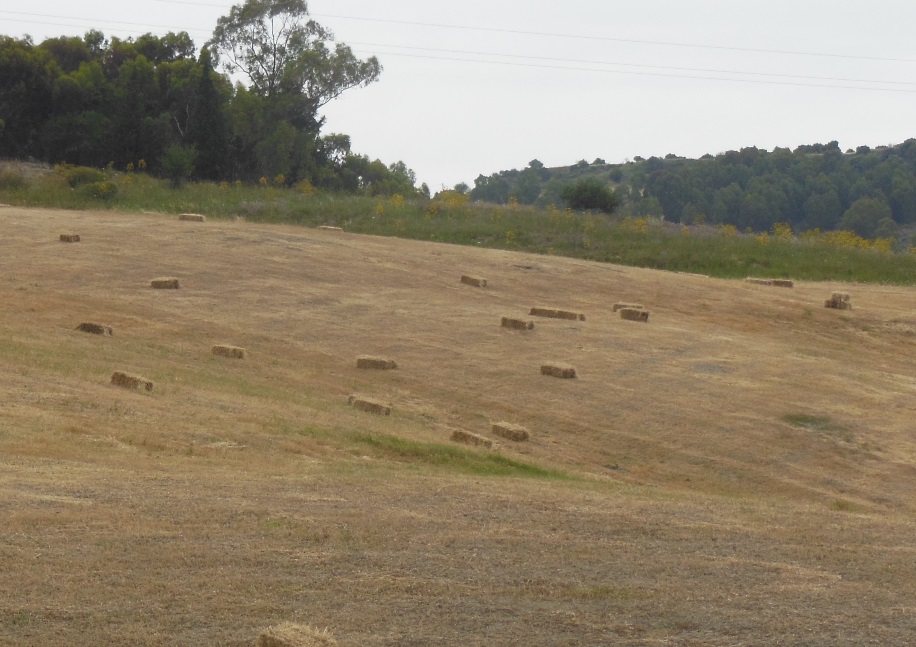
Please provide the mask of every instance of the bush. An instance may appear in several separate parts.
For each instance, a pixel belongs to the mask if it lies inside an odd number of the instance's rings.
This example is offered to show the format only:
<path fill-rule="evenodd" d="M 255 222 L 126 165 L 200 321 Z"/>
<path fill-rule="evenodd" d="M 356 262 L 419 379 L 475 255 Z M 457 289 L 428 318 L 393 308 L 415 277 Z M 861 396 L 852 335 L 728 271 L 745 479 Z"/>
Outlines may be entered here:
<path fill-rule="evenodd" d="M 597 210 L 609 214 L 613 213 L 619 202 L 617 194 L 599 181 L 592 179 L 584 179 L 563 188 L 561 196 L 564 201 L 570 208 L 578 210 Z"/>
<path fill-rule="evenodd" d="M 109 181 L 101 181 L 84 185 L 81 192 L 88 197 L 99 200 L 110 200 L 117 196 L 118 192 L 117 185 Z"/>
<path fill-rule="evenodd" d="M 60 165 L 55 168 L 64 178 L 70 186 L 74 188 L 80 186 L 93 183 L 99 183 L 104 181 L 106 177 L 102 171 L 88 167 L 64 165 Z"/>
<path fill-rule="evenodd" d="M 26 188 L 28 184 L 27 180 L 18 173 L 5 171 L 7 172 L 0 172 L 0 189 L 19 189 Z"/>

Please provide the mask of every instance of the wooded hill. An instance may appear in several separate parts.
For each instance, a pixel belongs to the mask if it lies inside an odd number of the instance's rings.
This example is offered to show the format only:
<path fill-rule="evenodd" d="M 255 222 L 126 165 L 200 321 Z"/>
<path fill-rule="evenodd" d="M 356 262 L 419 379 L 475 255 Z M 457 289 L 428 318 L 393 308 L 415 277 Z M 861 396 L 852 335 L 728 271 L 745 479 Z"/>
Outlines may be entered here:
<path fill-rule="evenodd" d="M 608 164 L 599 159 L 589 164 L 585 159 L 570 167 L 550 168 L 533 159 L 525 169 L 502 171 L 489 176 L 479 175 L 470 191 L 471 199 L 502 203 L 514 199 L 523 204 L 560 205 L 563 187 L 583 179 L 597 180 L 616 190 L 623 215 L 663 215 L 667 220 L 689 224 L 731 224 L 742 230 L 767 231 L 776 223 L 788 223 L 795 231 L 847 229 L 867 238 L 896 236 L 900 227 L 916 223 L 916 138 L 900 144 L 872 149 L 866 146 L 842 152 L 837 142 L 800 146 L 794 150 L 779 147 L 770 152 L 754 147 L 691 159 L 670 155 L 645 159 L 638 157 L 623 164 Z"/>

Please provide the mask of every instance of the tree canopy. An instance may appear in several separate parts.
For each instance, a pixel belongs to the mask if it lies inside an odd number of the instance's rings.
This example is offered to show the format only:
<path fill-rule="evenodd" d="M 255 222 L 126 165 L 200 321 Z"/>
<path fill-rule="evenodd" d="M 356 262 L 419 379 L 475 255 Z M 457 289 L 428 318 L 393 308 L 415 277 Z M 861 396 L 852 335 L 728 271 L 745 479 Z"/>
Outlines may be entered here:
<path fill-rule="evenodd" d="M 316 186 L 334 190 L 413 193 L 415 176 L 401 161 L 389 165 L 351 152 L 349 136 L 337 133 L 323 134 L 320 108 L 349 89 L 377 81 L 382 68 L 376 59 L 358 60 L 347 45 L 333 42 L 333 35 L 309 18 L 304 0 L 248 0 L 219 19 L 211 41 L 199 52 L 187 33 L 149 34 L 123 40 L 92 29 L 82 37 L 53 37 L 37 45 L 30 40 L 0 36 L 0 156 L 97 167 L 112 164 L 121 170 L 142 160 L 149 171 L 169 178 L 258 181 L 262 177 L 292 185 L 304 179 Z M 243 75 L 248 84 L 234 83 L 228 72 Z"/>

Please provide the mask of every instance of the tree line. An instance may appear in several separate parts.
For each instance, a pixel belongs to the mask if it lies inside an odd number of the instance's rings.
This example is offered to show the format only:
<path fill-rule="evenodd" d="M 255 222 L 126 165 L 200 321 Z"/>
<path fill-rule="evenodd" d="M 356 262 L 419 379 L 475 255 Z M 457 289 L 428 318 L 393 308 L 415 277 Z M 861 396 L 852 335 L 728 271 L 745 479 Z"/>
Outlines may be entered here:
<path fill-rule="evenodd" d="M 290 185 L 304 180 L 327 190 L 413 195 L 416 176 L 400 161 L 389 165 L 352 152 L 348 135 L 322 133 L 321 107 L 347 90 L 377 81 L 382 68 L 375 57 L 360 61 L 345 44 L 334 42 L 332 34 L 309 18 L 305 0 L 248 0 L 219 19 L 212 38 L 199 50 L 186 32 L 121 39 L 91 29 L 84 37 L 57 37 L 35 44 L 31 39 L 0 36 L 0 156 L 93 167 L 141 165 L 153 173 L 180 179 L 257 181 L 261 178 Z"/>
<path fill-rule="evenodd" d="M 620 213 L 628 215 L 654 215 L 685 224 L 731 224 L 742 230 L 767 231 L 778 223 L 787 223 L 796 231 L 846 229 L 866 238 L 895 236 L 900 227 L 916 224 L 916 138 L 898 145 L 842 151 L 836 141 L 768 151 L 753 147 L 690 159 L 670 155 L 645 159 L 638 157 L 624 164 L 608 164 L 599 158 L 592 163 L 582 160 L 570 167 L 548 168 L 535 159 L 523 170 L 514 169 L 476 178 L 474 188 L 466 187 L 472 199 L 503 203 L 513 199 L 524 204 L 563 204 L 563 189 L 571 183 L 599 182 L 616 193 Z"/>

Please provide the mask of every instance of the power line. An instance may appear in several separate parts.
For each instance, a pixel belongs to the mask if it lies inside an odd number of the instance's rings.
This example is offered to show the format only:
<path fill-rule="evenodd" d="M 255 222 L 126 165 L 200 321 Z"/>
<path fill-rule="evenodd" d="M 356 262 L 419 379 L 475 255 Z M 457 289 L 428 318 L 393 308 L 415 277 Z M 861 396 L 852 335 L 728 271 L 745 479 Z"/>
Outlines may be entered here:
<path fill-rule="evenodd" d="M 106 24 L 115 25 L 125 25 L 133 27 L 165 29 L 183 31 L 210 32 L 210 30 L 198 29 L 181 29 L 171 26 L 119 21 L 106 19 L 102 21 L 93 19 L 74 16 L 66 16 L 47 14 L 41 14 L 0 10 L 0 14 L 64 20 L 75 20 L 83 22 L 98 23 L 102 22 Z M 11 22 L 18 22 L 57 26 L 81 27 L 81 25 L 50 23 L 41 21 L 10 19 L 5 19 Z"/>
<path fill-rule="evenodd" d="M 916 62 L 916 59 L 908 58 L 882 57 L 806 51 L 739 47 L 679 42 L 620 38 L 613 37 L 520 30 L 501 28 L 480 27 L 465 25 L 398 20 L 333 14 L 310 14 L 315 17 L 413 26 L 486 32 L 545 37 L 612 42 L 661 46 L 677 47 L 785 55 L 890 62 Z M 155 0 L 161 3 L 225 8 L 225 5 L 177 0 Z"/>
<path fill-rule="evenodd" d="M 658 77 L 681 79 L 715 81 L 787 86 L 817 88 L 900 93 L 916 93 L 916 89 L 912 90 L 892 88 L 863 87 L 828 84 L 816 84 L 787 81 L 780 81 L 715 77 L 615 70 L 521 63 L 505 61 L 495 61 L 466 59 L 388 52 L 384 55 L 412 58 L 510 66 L 531 68 L 589 72 L 624 75 Z"/>
<path fill-rule="evenodd" d="M 899 81 L 881 81 L 835 77 L 825 77 L 715 69 L 668 66 L 561 58 L 474 51 L 417 47 L 371 43 L 352 43 L 366 47 L 380 47 L 477 56 L 484 56 L 565 63 L 611 66 L 674 71 L 737 75 L 819 81 L 833 81 L 845 83 L 861 83 L 912 86 L 916 83 Z M 484 64 L 505 65 L 534 68 L 619 74 L 702 80 L 726 81 L 807 87 L 911 93 L 916 91 L 904 89 L 856 86 L 758 79 L 729 78 L 655 72 L 642 72 L 524 63 L 410 54 L 394 52 L 383 52 L 388 56 Z M 87 18 L 0 10 L 2 14 L 95 22 Z M 104 21 L 111 24 L 150 28 L 177 29 L 171 26 L 119 21 Z M 85 27 L 81 25 L 66 24 L 27 20 L 7 19 L 11 22 L 18 22 L 65 27 Z M 156 0 L 176 4 L 202 4 L 175 0 Z M 187 31 L 210 34 L 208 30 L 192 29 Z M 463 29 L 479 29 L 458 26 Z M 380 20 L 380 22 L 402 22 Z M 478 28 L 491 32 L 488 28 Z M 427 23 L 408 23 L 420 25 Z M 221 5 L 204 5 L 216 7 Z"/>
<path fill-rule="evenodd" d="M 914 86 L 916 82 L 891 81 L 837 77 L 828 77 L 797 75 L 776 73 L 752 72 L 733 70 L 655 65 L 561 58 L 526 55 L 507 54 L 492 52 L 487 52 L 406 46 L 402 45 L 391 45 L 380 43 L 366 43 L 350 41 L 349 44 L 367 47 L 380 47 L 481 56 L 490 56 L 519 59 L 548 61 L 580 64 L 603 65 L 638 68 L 739 75 L 769 77 L 776 77 L 811 80 L 828 81 L 836 81 L 852 83 L 867 83 L 893 85 L 903 85 Z"/>

